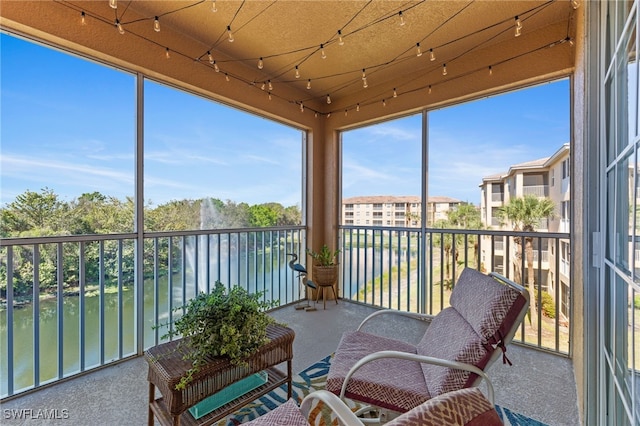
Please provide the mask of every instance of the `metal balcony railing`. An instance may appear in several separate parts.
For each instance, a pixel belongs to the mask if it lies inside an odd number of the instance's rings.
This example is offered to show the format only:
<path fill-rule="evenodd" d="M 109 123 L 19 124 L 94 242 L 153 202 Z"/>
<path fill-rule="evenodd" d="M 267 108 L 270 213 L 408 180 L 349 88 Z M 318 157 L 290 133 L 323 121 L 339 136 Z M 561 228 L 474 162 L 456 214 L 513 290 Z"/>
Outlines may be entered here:
<path fill-rule="evenodd" d="M 303 293 L 298 279 L 289 267 L 287 253 L 297 253 L 300 264 L 306 265 L 304 227 L 144 233 L 142 237 L 132 234 L 3 239 L 0 243 L 0 294 L 3 304 L 0 308 L 0 394 L 3 398 L 143 353 L 145 349 L 162 341 L 166 326 L 183 314 L 180 307 L 200 291 L 207 291 L 217 280 L 229 286 L 240 285 L 250 291 L 265 291 L 263 298 L 281 305 L 298 301 Z M 538 239 L 537 247 L 554 245 L 557 253 L 560 239 L 568 240 L 568 234 L 529 233 L 388 227 L 342 226 L 340 233 L 340 292 L 343 298 L 376 306 L 436 314 L 448 305 L 448 296 L 456 277 L 465 266 L 499 272 L 520 283 L 526 282 L 528 269 L 522 256 L 507 257 L 507 253 L 518 253 L 519 241 Z M 539 305 L 537 323 L 524 325 L 516 339 L 528 345 L 562 354 L 570 354 L 569 332 L 571 311 L 550 318 Z M 552 267 L 568 276 L 567 265 L 555 259 L 546 271 L 540 262 L 534 266 L 536 283 L 543 282 L 543 274 L 559 279 Z M 552 308 L 561 313 L 559 282 L 546 282 L 545 288 L 552 289 Z M 542 288 L 536 286 L 537 298 L 542 300 Z M 495 251 L 501 243 L 505 249 L 498 255 Z M 559 317 L 569 318 L 568 324 L 560 323 Z"/>
<path fill-rule="evenodd" d="M 430 229 L 341 226 L 341 263 L 342 267 L 341 286 L 343 297 L 354 301 L 387 308 L 435 314 L 447 307 L 452 286 L 464 267 L 470 267 L 485 272 L 496 271 L 525 286 L 533 278 L 535 299 L 544 301 L 536 304 L 537 323 L 524 324 L 515 339 L 525 344 L 562 354 L 571 354 L 569 336 L 572 314 L 566 306 L 562 306 L 561 284 L 558 271 L 568 272 L 565 265 L 561 265 L 557 257 L 550 264 L 547 250 L 534 249 L 532 269 L 527 265 L 526 256 L 522 255 L 521 242 L 532 247 L 555 246 L 555 253 L 559 252 L 560 240 L 568 242 L 569 234 L 547 233 L 518 233 L 502 231 L 445 229 Z M 543 288 L 550 290 L 551 294 L 543 295 Z M 568 324 L 560 318 L 569 318 Z"/>
<path fill-rule="evenodd" d="M 229 286 L 240 285 L 250 292 L 264 291 L 263 300 L 274 300 L 277 306 L 301 299 L 298 279 L 288 265 L 287 253 L 296 253 L 303 265 L 306 256 L 304 252 L 305 231 L 303 227 L 273 228 L 144 233 L 142 251 L 138 253 L 138 234 L 102 235 L 3 239 L 0 244 L 0 294 L 3 303 L 0 310 L 0 397 L 6 397 L 133 356 L 140 355 L 146 348 L 158 344 L 167 330 L 162 324 L 170 324 L 182 314 L 180 307 L 200 291 L 208 291 L 217 280 Z"/>

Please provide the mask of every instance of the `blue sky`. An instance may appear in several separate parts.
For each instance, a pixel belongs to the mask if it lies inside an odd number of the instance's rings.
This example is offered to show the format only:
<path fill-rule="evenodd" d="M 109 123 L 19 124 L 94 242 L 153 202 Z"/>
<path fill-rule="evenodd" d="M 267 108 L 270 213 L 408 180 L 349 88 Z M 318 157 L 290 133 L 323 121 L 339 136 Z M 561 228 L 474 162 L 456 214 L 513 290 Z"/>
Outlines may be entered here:
<path fill-rule="evenodd" d="M 0 204 L 4 205 L 26 190 L 38 191 L 46 186 L 68 202 L 86 192 L 96 191 L 119 198 L 134 195 L 135 80 L 132 75 L 2 34 L 1 39 L 1 87 Z M 278 202 L 287 206 L 301 203 L 301 131 L 181 92 L 150 81 L 145 86 L 145 199 L 157 205 L 174 199 L 210 197 L 252 204 Z M 510 165 L 549 156 L 569 140 L 569 83 L 565 80 L 429 112 L 429 194 L 448 196 L 478 204 L 480 195 L 478 185 L 484 176 L 506 171 Z M 420 114 L 348 132 L 344 134 L 343 196 L 370 195 L 420 195 Z"/>

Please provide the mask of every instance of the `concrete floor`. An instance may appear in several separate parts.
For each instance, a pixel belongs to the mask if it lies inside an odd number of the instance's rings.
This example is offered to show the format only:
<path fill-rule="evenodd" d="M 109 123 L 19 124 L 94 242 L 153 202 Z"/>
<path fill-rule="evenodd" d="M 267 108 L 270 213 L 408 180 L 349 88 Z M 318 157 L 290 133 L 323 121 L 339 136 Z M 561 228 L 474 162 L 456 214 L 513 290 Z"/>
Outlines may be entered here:
<path fill-rule="evenodd" d="M 139 357 L 0 403 L 0 424 L 6 425 L 147 425 L 148 384 L 146 379 L 147 365 L 143 357 Z M 503 365 L 499 360 L 486 371 L 494 384 L 497 404 L 551 425 L 566 426 L 580 425 L 573 368 L 570 359 L 512 344 L 507 353 L 514 366 Z M 271 313 L 274 317 L 295 330 L 293 371 L 298 372 L 333 352 L 337 346 L 343 332 L 355 329 L 362 319 L 375 310 L 367 306 L 341 301 L 337 305 L 331 300 L 324 311 L 320 302 L 318 311 L 306 312 L 287 305 Z M 377 333 L 416 342 L 422 333 L 421 327 L 398 326 L 396 322 L 383 317 L 370 325 Z M 21 420 L 12 418 L 13 410 L 19 410 L 23 414 L 37 416 L 39 410 L 53 410 L 61 419 L 47 420 L 30 418 Z"/>

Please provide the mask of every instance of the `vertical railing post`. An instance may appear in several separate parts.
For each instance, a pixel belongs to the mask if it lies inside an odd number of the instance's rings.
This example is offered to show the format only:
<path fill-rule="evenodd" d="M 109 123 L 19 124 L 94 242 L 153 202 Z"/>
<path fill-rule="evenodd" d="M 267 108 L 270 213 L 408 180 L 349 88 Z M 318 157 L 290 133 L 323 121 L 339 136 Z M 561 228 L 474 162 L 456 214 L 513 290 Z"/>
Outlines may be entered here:
<path fill-rule="evenodd" d="M 134 298 L 135 302 L 134 314 L 134 318 L 136 322 L 136 331 L 135 335 L 136 347 L 136 353 L 141 356 L 145 350 L 144 339 L 144 78 L 141 73 L 137 73 L 136 80 L 136 134 L 135 167 L 135 201 L 134 230 L 136 234 L 135 247 L 135 260 L 134 264 L 135 276 L 134 282 L 135 294 Z"/>

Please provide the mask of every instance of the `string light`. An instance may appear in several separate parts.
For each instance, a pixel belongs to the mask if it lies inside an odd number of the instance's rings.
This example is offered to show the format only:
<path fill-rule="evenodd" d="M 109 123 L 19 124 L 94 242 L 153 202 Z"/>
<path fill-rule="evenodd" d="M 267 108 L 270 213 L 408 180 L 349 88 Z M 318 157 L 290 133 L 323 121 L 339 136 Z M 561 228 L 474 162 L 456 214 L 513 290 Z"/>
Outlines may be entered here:
<path fill-rule="evenodd" d="M 230 42 L 234 42 L 234 38 L 232 33 L 231 30 L 230 25 L 227 26 L 228 41 Z"/>
<path fill-rule="evenodd" d="M 81 14 L 81 25 L 86 25 L 86 16 L 84 11 L 82 11 Z"/>
<path fill-rule="evenodd" d="M 303 112 L 304 112 L 304 107 L 302 102 L 300 102 L 300 111 Z"/>
<path fill-rule="evenodd" d="M 492 66 L 489 66 L 489 75 L 492 75 L 493 73 Z"/>
<path fill-rule="evenodd" d="M 225 79 L 228 83 L 230 80 L 230 79 L 227 73 L 225 73 Z"/>
<path fill-rule="evenodd" d="M 331 99 L 329 95 L 330 94 L 327 94 L 326 99 L 327 104 L 331 104 Z"/>
<path fill-rule="evenodd" d="M 119 20 L 117 19 L 116 18 L 115 24 L 117 28 L 119 33 L 122 35 L 126 34 L 125 33 L 124 29 Z"/>
<path fill-rule="evenodd" d="M 399 16 L 400 24 L 398 25 L 403 26 L 405 25 L 405 21 L 403 16 L 403 12 L 401 11 L 400 10 L 398 14 Z"/>
<path fill-rule="evenodd" d="M 153 27 L 154 31 L 156 32 L 160 32 L 160 23 L 158 17 L 159 16 L 155 16 Z"/>
<path fill-rule="evenodd" d="M 168 47 L 167 47 L 165 51 L 165 55 L 166 59 L 170 59 L 170 51 Z"/>
<path fill-rule="evenodd" d="M 326 117 L 329 118 L 331 117 L 331 112 L 327 113 Z"/>
<path fill-rule="evenodd" d="M 516 16 L 515 19 L 515 37 L 519 37 L 521 35 L 522 25 L 520 20 L 518 16 Z"/>
<path fill-rule="evenodd" d="M 384 98 L 382 101 L 383 107 L 386 107 L 386 101 Z"/>
<path fill-rule="evenodd" d="M 397 98 L 398 95 L 395 87 L 393 90 L 393 97 L 396 98 Z"/>
<path fill-rule="evenodd" d="M 571 5 L 574 10 L 578 9 L 580 6 L 580 5 L 579 1 L 575 0 L 571 0 Z"/>
<path fill-rule="evenodd" d="M 568 37 L 568 41 L 571 47 L 573 47 L 575 43 L 574 42 L 572 38 Z"/>
<path fill-rule="evenodd" d="M 363 87 L 366 88 L 368 87 L 368 84 L 365 69 L 363 69 L 362 73 Z"/>
<path fill-rule="evenodd" d="M 344 113 L 345 117 L 348 115 L 348 111 L 349 110 L 345 109 L 345 115 Z"/>
<path fill-rule="evenodd" d="M 109 6 L 114 9 L 117 9 L 117 0 L 109 0 Z"/>
<path fill-rule="evenodd" d="M 428 94 L 431 94 L 432 92 L 432 87 L 430 84 L 428 87 Z"/>
<path fill-rule="evenodd" d="M 207 51 L 207 53 L 208 59 L 210 64 L 214 64 L 215 62 L 215 61 L 212 56 L 210 52 L 211 51 Z"/>
<path fill-rule="evenodd" d="M 271 101 L 272 99 L 272 97 L 271 92 L 268 92 L 268 100 Z"/>
<path fill-rule="evenodd" d="M 315 118 L 319 117 L 318 116 L 318 112 L 315 112 L 314 115 Z"/>
<path fill-rule="evenodd" d="M 260 57 L 257 65 L 258 69 L 263 69 L 264 65 L 263 63 L 263 59 L 264 58 Z"/>
<path fill-rule="evenodd" d="M 360 104 L 358 103 L 356 107 L 356 111 L 359 112 L 360 110 Z"/>
<path fill-rule="evenodd" d="M 216 1 L 214 0 L 212 0 L 211 5 L 211 11 L 215 13 L 216 11 L 217 13 Z"/>
<path fill-rule="evenodd" d="M 344 45 L 344 41 L 343 39 L 341 30 L 338 30 L 338 43 L 340 46 Z"/>
<path fill-rule="evenodd" d="M 435 61 L 436 57 L 433 49 L 432 47 L 430 50 L 430 61 Z"/>
<path fill-rule="evenodd" d="M 307 83 L 306 89 L 307 88 L 309 91 L 311 88 L 311 80 L 309 79 Z"/>
<path fill-rule="evenodd" d="M 300 74 L 298 65 L 296 65 L 295 68 L 295 78 L 300 78 Z"/>
<path fill-rule="evenodd" d="M 214 59 L 213 64 L 215 72 L 220 72 L 219 66 L 217 64 L 215 60 Z"/>
<path fill-rule="evenodd" d="M 266 87 L 266 83 L 263 82 L 261 86 L 261 90 L 262 90 L 264 91 Z"/>
<path fill-rule="evenodd" d="M 267 81 L 269 91 L 272 91 L 273 90 L 273 86 L 270 80 L 268 80 L 268 83 Z"/>
<path fill-rule="evenodd" d="M 416 43 L 416 56 L 418 57 L 422 56 L 422 52 L 420 47 L 420 43 L 418 43 L 420 42 Z"/>
<path fill-rule="evenodd" d="M 444 65 L 443 63 L 443 68 L 442 75 L 445 76 L 446 76 L 448 72 L 447 71 L 446 62 Z"/>
<path fill-rule="evenodd" d="M 320 46 L 321 51 L 321 55 L 322 59 L 326 59 L 326 55 L 324 50 L 324 46 L 322 43 Z"/>

